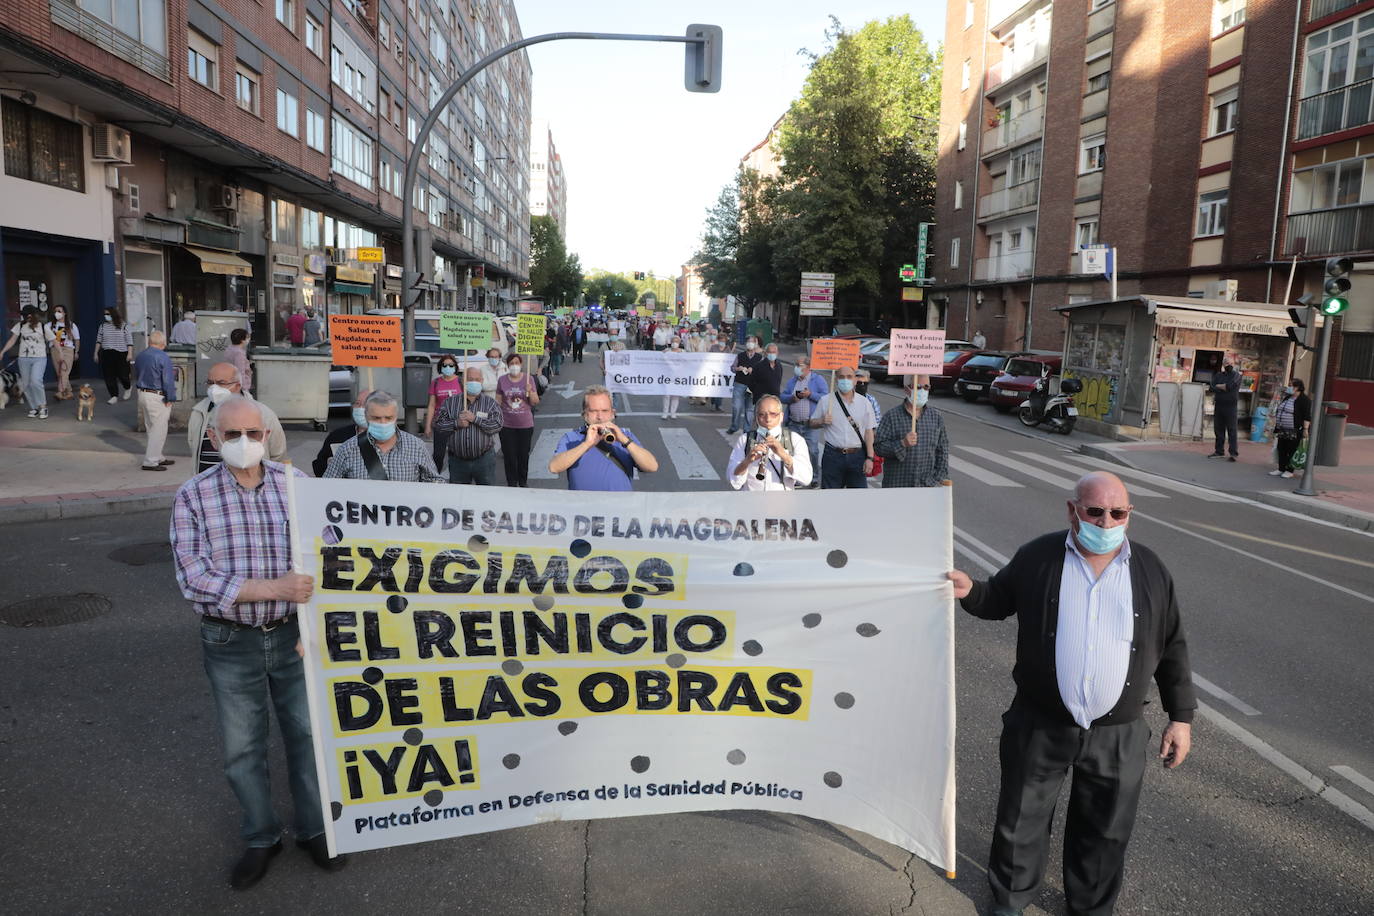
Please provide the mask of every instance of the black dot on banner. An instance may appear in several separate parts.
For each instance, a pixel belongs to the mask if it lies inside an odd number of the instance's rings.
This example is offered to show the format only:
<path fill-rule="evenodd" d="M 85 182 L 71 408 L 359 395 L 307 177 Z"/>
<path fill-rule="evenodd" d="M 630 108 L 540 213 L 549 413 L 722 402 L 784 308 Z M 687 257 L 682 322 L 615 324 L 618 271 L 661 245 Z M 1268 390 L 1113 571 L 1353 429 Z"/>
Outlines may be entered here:
<path fill-rule="evenodd" d="M 377 667 L 367 667 L 362 673 L 363 680 L 367 683 L 374 685 L 382 681 L 384 676 L 382 670 Z"/>
<path fill-rule="evenodd" d="M 738 766 L 743 764 L 747 760 L 745 752 L 740 749 L 733 749 L 727 753 L 726 758 L 728 763 Z"/>
<path fill-rule="evenodd" d="M 519 661 L 514 659 L 510 659 L 503 662 L 501 666 L 502 672 L 509 676 L 515 676 L 519 674 L 523 671 L 523 664 Z"/>
<path fill-rule="evenodd" d="M 486 537 L 481 535 L 475 535 L 470 537 L 467 543 L 467 549 L 471 552 L 483 552 L 487 550 L 488 546 L 488 541 Z"/>
<path fill-rule="evenodd" d="M 408 600 L 404 597 L 399 595 L 389 597 L 386 602 L 386 606 L 389 611 L 395 614 L 399 614 L 405 611 L 408 605 Z"/>
<path fill-rule="evenodd" d="M 554 599 L 550 596 L 539 595 L 532 599 L 533 606 L 540 611 L 549 611 L 554 605 Z"/>
<path fill-rule="evenodd" d="M 866 637 L 872 637 L 878 635 L 881 631 L 875 624 L 865 622 L 856 627 L 856 632 L 861 636 Z"/>
<path fill-rule="evenodd" d="M 847 552 L 837 549 L 829 552 L 826 559 L 828 564 L 834 568 L 842 568 L 848 563 Z"/>
<path fill-rule="evenodd" d="M 578 723 L 574 721 L 566 721 L 559 723 L 558 728 L 559 733 L 565 736 L 571 735 L 577 731 L 578 727 Z"/>
<path fill-rule="evenodd" d="M 627 608 L 632 609 L 636 609 L 642 606 L 644 602 L 643 596 L 636 594 L 628 594 L 622 597 L 622 604 Z"/>
<path fill-rule="evenodd" d="M 674 669 L 683 667 L 687 661 L 684 654 L 680 653 L 672 653 L 666 657 L 666 663 L 669 667 Z"/>
<path fill-rule="evenodd" d="M 733 575 L 742 577 L 754 575 L 754 567 L 748 563 L 738 563 L 733 570 Z"/>
<path fill-rule="evenodd" d="M 342 814 L 343 808 L 342 804 L 334 800 L 331 804 L 331 816 L 333 821 L 338 821 Z"/>
<path fill-rule="evenodd" d="M 630 762 L 631 769 L 636 773 L 642 774 L 648 770 L 650 766 L 650 758 L 646 756 L 640 755 L 632 758 Z"/>
<path fill-rule="evenodd" d="M 833 771 L 824 773 L 823 780 L 826 786 L 833 788 L 839 788 L 842 784 L 843 780 L 840 774 Z"/>
<path fill-rule="evenodd" d="M 814 628 L 821 623 L 822 617 L 819 613 L 812 613 L 805 615 L 802 619 L 803 625 L 807 628 Z"/>
<path fill-rule="evenodd" d="M 761 654 L 763 649 L 760 643 L 754 640 L 747 640 L 742 647 L 744 652 L 750 656 L 757 656 Z"/>
<path fill-rule="evenodd" d="M 591 551 L 591 545 L 587 540 L 578 538 L 572 542 L 569 549 L 571 554 L 578 558 L 583 558 L 589 555 Z"/>
<path fill-rule="evenodd" d="M 423 795 L 423 801 L 430 807 L 438 807 L 442 802 L 443 798 L 443 794 L 442 790 L 436 788 L 428 791 Z"/>
<path fill-rule="evenodd" d="M 837 706 L 842 709 L 849 709 L 853 707 L 855 703 L 855 698 L 850 693 L 844 692 L 835 694 L 834 701 Z"/>
<path fill-rule="evenodd" d="M 333 525 L 324 526 L 322 533 L 322 539 L 325 544 L 332 546 L 337 545 L 343 538 L 343 534 L 340 527 Z"/>
<path fill-rule="evenodd" d="M 418 746 L 423 740 L 423 733 L 421 729 L 412 727 L 405 730 L 403 734 L 403 739 L 405 743 L 411 746 Z"/>
<path fill-rule="evenodd" d="M 520 755 L 515 753 L 506 754 L 502 759 L 502 763 L 507 769 L 514 770 L 520 765 L 521 761 Z"/>

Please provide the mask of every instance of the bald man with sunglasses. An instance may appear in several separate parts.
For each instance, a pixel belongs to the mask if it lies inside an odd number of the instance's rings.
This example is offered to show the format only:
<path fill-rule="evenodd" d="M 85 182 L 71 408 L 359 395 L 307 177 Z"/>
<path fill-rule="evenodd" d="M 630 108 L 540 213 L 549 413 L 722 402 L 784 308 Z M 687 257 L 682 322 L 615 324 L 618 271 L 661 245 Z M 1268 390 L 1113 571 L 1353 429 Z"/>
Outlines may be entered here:
<path fill-rule="evenodd" d="M 1168 720 L 1157 753 L 1166 769 L 1178 767 L 1189 753 L 1196 700 L 1174 582 L 1156 553 L 1125 538 L 1132 508 L 1125 485 L 1113 473 L 1092 472 L 1079 479 L 1067 504 L 1068 529 L 1041 536 L 1020 548 L 1008 564 L 988 580 L 976 582 L 958 569 L 949 573 L 954 595 L 968 613 L 987 620 L 1018 619 L 1014 700 L 1005 716 L 1000 745 L 1001 783 L 988 869 L 994 915 L 1019 914 L 1039 896 L 1047 857 L 1051 820 L 1066 775 L 1073 773 L 1063 851 L 1064 889 L 1069 913 L 1110 914 L 1120 890 L 1126 850 L 1134 823 L 1151 731 L 1143 716 L 1151 677 L 1156 683 Z"/>

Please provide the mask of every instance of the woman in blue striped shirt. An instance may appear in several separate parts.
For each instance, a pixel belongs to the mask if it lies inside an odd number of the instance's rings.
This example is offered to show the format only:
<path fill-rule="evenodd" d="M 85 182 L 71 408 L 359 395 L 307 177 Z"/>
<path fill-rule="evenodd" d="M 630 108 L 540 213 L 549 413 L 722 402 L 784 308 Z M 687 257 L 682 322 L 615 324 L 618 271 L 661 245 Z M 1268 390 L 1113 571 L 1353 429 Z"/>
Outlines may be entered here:
<path fill-rule="evenodd" d="M 109 403 L 116 403 L 120 396 L 120 385 L 123 389 L 122 397 L 126 400 L 131 396 L 132 386 L 130 367 L 133 356 L 133 334 L 117 308 L 111 307 L 104 310 L 103 322 L 96 338 L 96 354 L 110 398 Z"/>

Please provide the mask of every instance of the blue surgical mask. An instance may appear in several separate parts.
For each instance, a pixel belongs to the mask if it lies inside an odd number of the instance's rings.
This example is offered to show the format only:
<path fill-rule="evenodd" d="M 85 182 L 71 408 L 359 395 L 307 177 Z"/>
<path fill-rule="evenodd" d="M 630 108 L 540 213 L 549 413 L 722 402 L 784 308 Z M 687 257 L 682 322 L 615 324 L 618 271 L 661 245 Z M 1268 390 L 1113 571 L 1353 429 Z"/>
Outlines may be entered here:
<path fill-rule="evenodd" d="M 799 378 L 803 376 L 805 370 L 799 366 L 795 366 L 794 369 L 794 375 Z"/>
<path fill-rule="evenodd" d="M 495 368 L 500 366 L 501 362 L 499 358 L 492 357 L 488 357 L 488 362 L 491 367 Z"/>
<path fill-rule="evenodd" d="M 381 442 L 388 441 L 395 436 L 396 430 L 396 426 L 395 422 L 386 423 L 368 422 L 367 425 L 368 436 L 375 442 Z"/>
<path fill-rule="evenodd" d="M 924 407 L 927 403 L 929 399 L 929 391 L 922 389 L 915 389 L 912 394 L 913 403 L 918 407 Z"/>
<path fill-rule="evenodd" d="M 1125 539 L 1126 525 L 1120 525 L 1110 528 L 1104 528 L 1085 522 L 1080 519 L 1076 536 L 1079 544 L 1084 549 L 1091 553 L 1100 555 L 1110 553 L 1121 546 Z"/>
<path fill-rule="evenodd" d="M 464 389 L 467 395 L 472 396 L 476 396 L 481 394 L 483 386 L 481 381 L 469 380 L 465 382 Z"/>
<path fill-rule="evenodd" d="M 770 362 L 772 361 L 776 361 L 779 355 L 775 352 L 765 354 Z"/>
<path fill-rule="evenodd" d="M 446 378 L 453 378 L 456 374 L 456 367 L 451 365 L 445 365 L 440 368 L 441 374 Z"/>
<path fill-rule="evenodd" d="M 842 378 L 837 380 L 836 385 L 838 391 L 842 393 L 848 393 L 853 391 L 854 387 L 854 380 L 851 378 Z"/>
<path fill-rule="evenodd" d="M 364 407 L 354 407 L 352 410 L 352 416 L 355 426 L 363 427 L 368 425 Z"/>

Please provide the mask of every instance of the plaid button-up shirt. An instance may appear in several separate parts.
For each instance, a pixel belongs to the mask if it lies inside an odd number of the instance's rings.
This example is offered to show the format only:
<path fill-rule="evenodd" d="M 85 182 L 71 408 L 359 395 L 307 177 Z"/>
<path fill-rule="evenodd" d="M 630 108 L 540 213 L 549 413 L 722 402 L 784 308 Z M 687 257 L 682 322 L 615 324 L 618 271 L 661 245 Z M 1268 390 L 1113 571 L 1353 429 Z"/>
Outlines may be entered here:
<path fill-rule="evenodd" d="M 289 530 L 284 464 L 263 460 L 264 479 L 258 487 L 247 490 L 235 480 L 229 468 L 221 464 L 188 480 L 178 491 L 174 501 L 170 533 L 178 585 L 198 613 L 259 627 L 295 612 L 296 604 L 285 601 L 234 602 L 245 580 L 278 578 L 291 570 Z"/>
<path fill-rule="evenodd" d="M 397 443 L 388 451 L 376 450 L 389 481 L 418 482 L 445 482 L 437 472 L 430 447 L 420 438 L 402 430 L 397 430 Z M 330 460 L 323 476 L 329 478 L 367 479 L 369 475 L 356 436 L 341 443 Z"/>
<path fill-rule="evenodd" d="M 938 410 L 928 405 L 923 408 L 916 425 L 917 443 L 913 448 L 903 445 L 902 440 L 911 430 L 911 415 L 907 410 L 899 408 L 890 410 L 883 417 L 874 435 L 874 449 L 877 455 L 884 457 L 882 487 L 931 487 L 940 485 L 948 476 L 948 438 L 943 420 Z"/>

